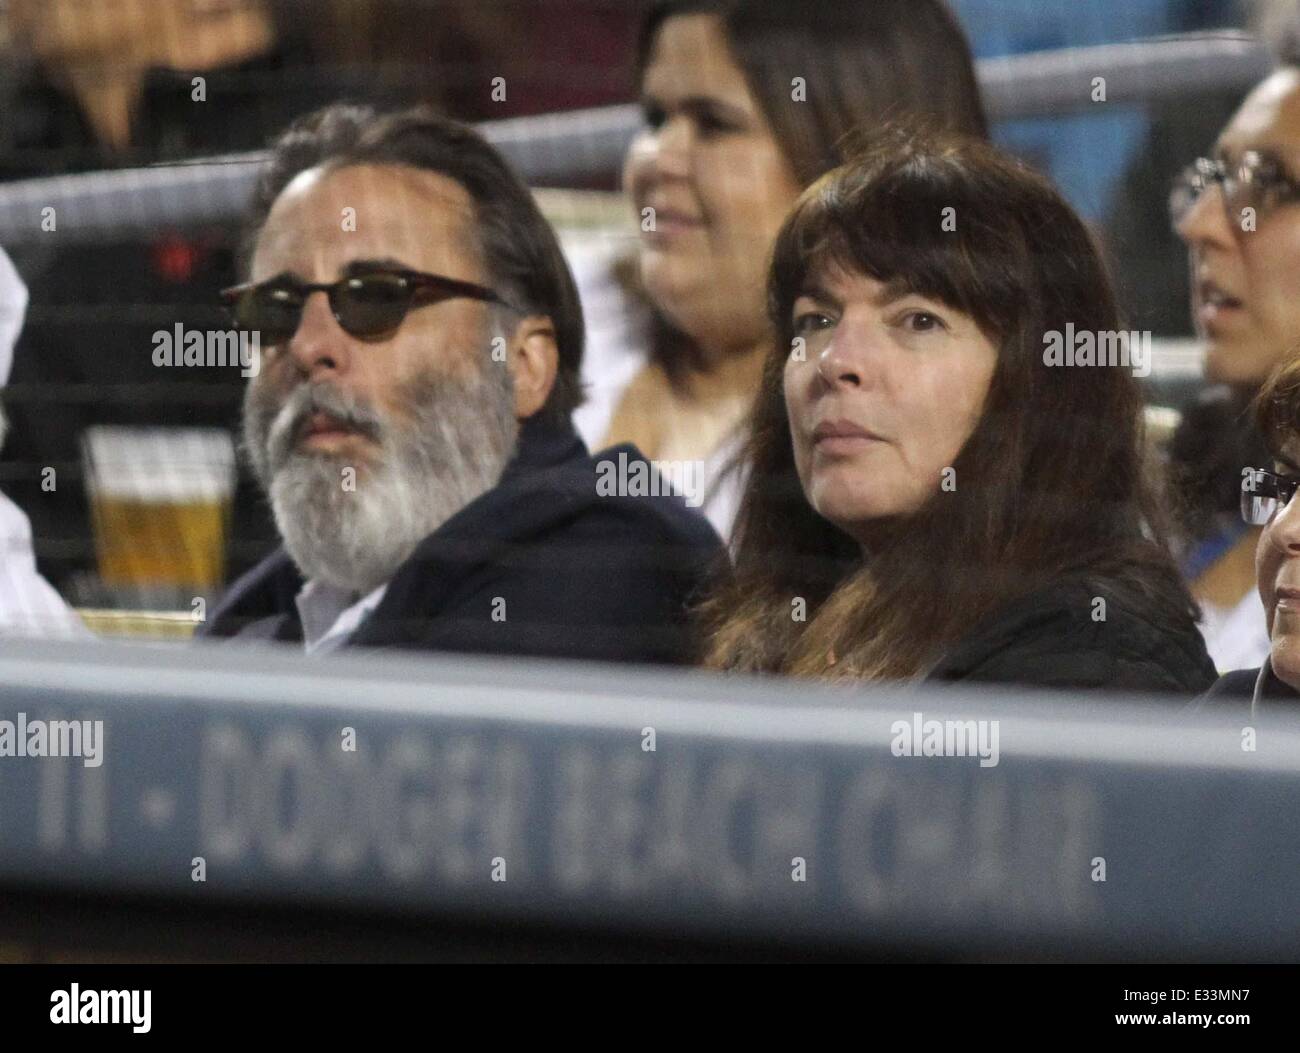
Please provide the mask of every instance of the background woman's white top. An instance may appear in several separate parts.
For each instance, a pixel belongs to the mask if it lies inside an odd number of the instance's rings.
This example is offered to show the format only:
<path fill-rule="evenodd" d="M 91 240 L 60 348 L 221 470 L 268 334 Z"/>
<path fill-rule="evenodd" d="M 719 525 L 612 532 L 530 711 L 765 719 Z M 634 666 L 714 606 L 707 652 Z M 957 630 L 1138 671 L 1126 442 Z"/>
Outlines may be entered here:
<path fill-rule="evenodd" d="M 562 243 L 580 291 L 586 324 L 586 341 L 582 377 L 587 400 L 574 414 L 575 428 L 593 452 L 601 448 L 622 394 L 648 361 L 650 330 L 646 307 L 630 300 L 616 278 L 615 263 L 630 250 L 628 239 L 607 231 L 563 233 Z M 700 469 L 702 499 L 700 509 L 724 540 L 729 540 L 748 472 L 739 457 L 746 437 L 743 427 L 732 431 L 703 462 Z"/>

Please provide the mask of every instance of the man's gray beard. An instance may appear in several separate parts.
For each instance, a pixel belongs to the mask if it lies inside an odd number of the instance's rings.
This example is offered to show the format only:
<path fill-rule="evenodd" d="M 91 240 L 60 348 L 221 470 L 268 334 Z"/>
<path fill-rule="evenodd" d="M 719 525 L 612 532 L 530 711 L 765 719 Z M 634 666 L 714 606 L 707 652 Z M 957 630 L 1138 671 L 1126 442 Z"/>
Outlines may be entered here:
<path fill-rule="evenodd" d="M 251 383 L 245 397 L 245 447 L 257 478 L 268 495 L 280 535 L 290 556 L 308 580 L 320 581 L 364 595 L 388 581 L 421 541 L 466 506 L 497 484 L 516 447 L 519 426 L 514 414 L 513 388 L 508 370 L 486 367 L 469 382 L 430 372 L 405 385 L 399 415 L 382 414 L 325 382 L 302 383 L 282 405 Z M 372 469 L 350 464 L 345 456 L 297 449 L 304 422 L 316 411 L 323 411 L 377 440 L 378 457 Z M 355 490 L 345 489 L 347 467 L 354 467 Z"/>

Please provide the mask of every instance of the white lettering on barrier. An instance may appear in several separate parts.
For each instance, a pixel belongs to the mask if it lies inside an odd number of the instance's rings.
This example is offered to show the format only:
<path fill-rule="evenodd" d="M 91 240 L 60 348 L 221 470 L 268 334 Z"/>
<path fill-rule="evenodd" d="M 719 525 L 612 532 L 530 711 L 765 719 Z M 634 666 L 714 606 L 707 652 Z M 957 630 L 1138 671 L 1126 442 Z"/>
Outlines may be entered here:
<path fill-rule="evenodd" d="M 340 752 L 331 733 L 316 740 L 297 728 L 281 726 L 258 738 L 229 723 L 204 728 L 199 771 L 199 852 L 214 864 L 265 862 L 280 873 L 299 873 L 320 864 L 337 876 L 353 875 L 369 861 L 399 883 L 434 881 L 451 888 L 486 882 L 489 859 L 509 859 L 511 887 L 549 886 L 563 895 L 623 898 L 682 895 L 733 906 L 809 905 L 834 880 L 852 910 L 865 918 L 924 912 L 935 902 L 1002 915 L 1088 919 L 1100 908 L 1086 863 L 1102 839 L 1099 805 L 1087 784 L 1039 775 L 1030 783 L 999 778 L 999 769 L 891 763 L 885 754 L 836 783 L 805 763 L 764 764 L 761 752 L 678 750 L 669 764 L 657 754 L 589 740 L 540 757 L 521 741 L 464 733 L 442 738 L 409 732 L 381 740 L 372 754 Z M 790 881 L 790 859 L 807 860 L 805 881 Z M 539 834 L 542 857 L 529 859 L 528 834 Z"/>

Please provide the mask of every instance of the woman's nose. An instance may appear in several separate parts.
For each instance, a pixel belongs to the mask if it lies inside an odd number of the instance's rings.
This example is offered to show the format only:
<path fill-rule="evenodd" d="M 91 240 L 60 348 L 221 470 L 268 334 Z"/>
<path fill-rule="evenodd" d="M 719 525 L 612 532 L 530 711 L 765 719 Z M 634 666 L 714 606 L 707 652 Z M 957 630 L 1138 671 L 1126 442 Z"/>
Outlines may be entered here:
<path fill-rule="evenodd" d="M 862 386 L 864 376 L 862 366 L 858 356 L 851 354 L 847 345 L 847 341 L 833 338 L 817 356 L 817 370 L 823 381 L 832 387 L 844 386 L 857 387 Z"/>
<path fill-rule="evenodd" d="M 690 120 L 683 116 L 675 116 L 667 119 L 657 128 L 649 131 L 646 136 L 644 160 L 652 175 L 659 178 L 686 178 L 690 172 L 690 155 L 692 136 Z"/>
<path fill-rule="evenodd" d="M 1214 243 L 1220 245 L 1231 245 L 1233 236 L 1225 205 L 1222 188 L 1216 183 L 1204 190 L 1175 225 L 1175 232 L 1189 247 L 1202 243 Z"/>
<path fill-rule="evenodd" d="M 1270 539 L 1277 548 L 1291 554 L 1300 554 L 1300 502 L 1294 494 L 1289 501 L 1278 510 L 1268 527 Z"/>

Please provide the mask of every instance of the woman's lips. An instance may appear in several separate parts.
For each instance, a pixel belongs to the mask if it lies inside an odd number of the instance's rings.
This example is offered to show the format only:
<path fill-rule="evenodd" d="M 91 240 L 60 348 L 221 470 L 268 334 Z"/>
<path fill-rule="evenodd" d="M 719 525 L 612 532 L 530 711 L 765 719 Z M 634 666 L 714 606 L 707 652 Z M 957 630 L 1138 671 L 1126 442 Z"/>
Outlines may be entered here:
<path fill-rule="evenodd" d="M 673 209 L 650 206 L 653 210 L 653 225 L 651 229 L 643 229 L 643 234 L 649 239 L 674 237 L 701 229 L 705 225 L 701 219 L 688 213 Z"/>
<path fill-rule="evenodd" d="M 1243 317 L 1245 305 L 1241 299 L 1232 295 L 1214 282 L 1206 280 L 1198 283 L 1196 297 L 1196 318 L 1203 327 L 1211 330 L 1231 324 Z"/>
<path fill-rule="evenodd" d="M 1237 306 L 1209 305 L 1205 304 L 1198 309 L 1196 317 L 1202 328 L 1212 332 L 1221 330 L 1241 320 L 1244 315 L 1243 307 Z"/>
<path fill-rule="evenodd" d="M 819 452 L 831 454 L 839 454 L 855 452 L 871 444 L 885 441 L 880 436 L 861 426 L 846 420 L 820 422 L 814 429 L 812 436 L 814 449 Z"/>

